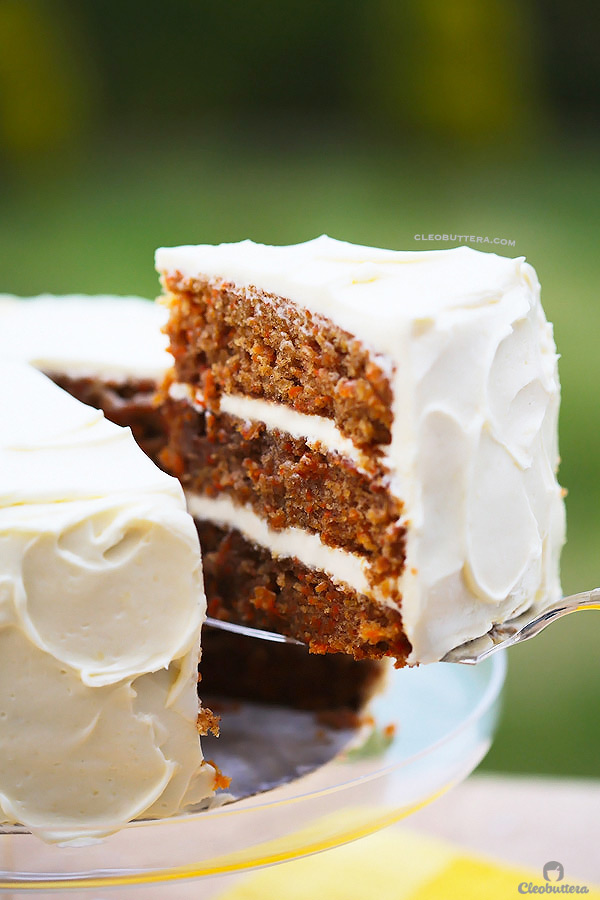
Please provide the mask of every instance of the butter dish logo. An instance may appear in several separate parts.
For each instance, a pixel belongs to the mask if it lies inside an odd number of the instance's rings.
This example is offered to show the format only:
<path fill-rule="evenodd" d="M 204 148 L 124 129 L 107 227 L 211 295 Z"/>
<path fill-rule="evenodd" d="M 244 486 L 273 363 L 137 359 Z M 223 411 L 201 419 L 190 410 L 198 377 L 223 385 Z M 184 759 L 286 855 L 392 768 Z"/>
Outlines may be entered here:
<path fill-rule="evenodd" d="M 553 894 L 557 893 L 564 894 L 589 893 L 589 888 L 584 885 L 578 885 L 566 883 L 560 884 L 556 883 L 563 882 L 564 876 L 564 866 L 559 861 L 548 861 L 543 868 L 543 877 L 546 883 L 521 882 L 518 886 L 518 892 L 521 894 Z"/>
<path fill-rule="evenodd" d="M 563 880 L 564 876 L 564 867 L 560 862 L 550 861 L 545 864 L 543 871 L 544 879 L 548 882 L 558 882 Z"/>

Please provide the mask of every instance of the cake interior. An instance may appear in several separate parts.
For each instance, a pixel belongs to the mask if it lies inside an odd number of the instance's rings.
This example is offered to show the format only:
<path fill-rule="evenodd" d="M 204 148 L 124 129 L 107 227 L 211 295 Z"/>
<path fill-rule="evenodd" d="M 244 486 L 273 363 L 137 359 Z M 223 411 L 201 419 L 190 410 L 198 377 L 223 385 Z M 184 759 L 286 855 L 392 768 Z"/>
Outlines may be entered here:
<path fill-rule="evenodd" d="M 181 480 L 198 527 L 203 554 L 209 614 L 287 634 L 305 642 L 313 653 L 345 653 L 357 659 L 391 657 L 402 665 L 412 650 L 403 629 L 399 581 L 404 569 L 406 533 L 401 500 L 390 492 L 382 450 L 390 441 L 392 393 L 388 375 L 357 339 L 330 321 L 268 293 L 223 282 L 186 279 L 176 273 L 163 278 L 171 313 L 167 329 L 175 366 L 164 387 L 164 415 L 169 439 L 160 459 Z M 323 440 L 322 427 L 335 441 Z M 309 432 L 316 421 L 318 430 L 316 438 Z M 300 548 L 310 546 L 313 559 Z M 274 415 L 270 424 L 260 418 Z"/>

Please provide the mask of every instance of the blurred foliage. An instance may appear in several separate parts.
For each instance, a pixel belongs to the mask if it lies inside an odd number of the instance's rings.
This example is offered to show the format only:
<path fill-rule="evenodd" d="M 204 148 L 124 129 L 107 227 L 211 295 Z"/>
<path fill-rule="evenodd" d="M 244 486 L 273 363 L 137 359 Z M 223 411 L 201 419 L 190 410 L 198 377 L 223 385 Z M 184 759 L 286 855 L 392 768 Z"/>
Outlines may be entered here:
<path fill-rule="evenodd" d="M 364 97 L 371 102 L 380 119 L 396 128 L 408 127 L 411 132 L 478 145 L 514 137 L 522 129 L 532 130 L 542 119 L 534 60 L 526 35 L 531 12 L 526 4 L 511 0 L 423 0 L 417 3 L 399 3 L 394 0 L 378 0 L 369 7 L 367 52 L 368 64 L 362 68 L 361 88 Z"/>
<path fill-rule="evenodd" d="M 456 141 L 460 146 L 490 146 L 538 137 L 554 121 L 591 123 L 600 103 L 600 67 L 591 29 L 584 27 L 587 0 L 573 0 L 568 8 L 542 0 L 362 0 L 350 3 L 345 0 L 251 0 L 243 4 L 230 0 L 173 0 L 168 4 L 134 0 L 0 0 L 0 128 L 6 156 L 12 160 L 61 146 L 82 136 L 124 130 L 147 136 L 160 131 L 181 135 L 229 125 L 243 131 L 296 116 L 307 125 L 342 121 L 379 139 Z"/>
<path fill-rule="evenodd" d="M 597 135 L 600 119 L 600 55 L 598 51 L 598 28 L 594 24 L 598 17 L 597 4 L 591 0 L 572 0 L 568 3 L 557 0 L 533 0 L 533 28 L 529 35 L 529 44 L 538 48 L 544 97 L 559 114 L 563 129 L 579 131 L 583 128 Z"/>
<path fill-rule="evenodd" d="M 90 115 L 93 93 L 93 85 L 76 31 L 71 28 L 66 8 L 57 3 L 55 8 L 42 0 L 0 0 L 0 134 L 5 151 L 9 157 L 23 158 L 61 146 L 75 139 L 84 131 Z"/>

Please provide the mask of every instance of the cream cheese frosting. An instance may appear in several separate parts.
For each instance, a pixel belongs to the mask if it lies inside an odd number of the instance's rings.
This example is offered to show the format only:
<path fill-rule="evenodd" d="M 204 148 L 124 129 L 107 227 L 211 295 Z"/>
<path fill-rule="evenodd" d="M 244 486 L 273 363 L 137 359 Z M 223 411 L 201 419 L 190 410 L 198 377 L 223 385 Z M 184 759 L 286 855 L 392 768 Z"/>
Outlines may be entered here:
<path fill-rule="evenodd" d="M 413 648 L 411 663 L 436 661 L 456 645 L 485 633 L 495 623 L 510 618 L 532 605 L 552 602 L 560 596 L 559 559 L 565 529 L 563 496 L 556 477 L 558 463 L 557 422 L 560 391 L 553 333 L 540 304 L 540 286 L 534 269 L 522 258 L 510 259 L 464 247 L 448 250 L 400 252 L 358 246 L 324 237 L 291 247 L 272 247 L 245 241 L 235 244 L 187 246 L 157 250 L 157 271 L 258 289 L 281 297 L 333 322 L 361 340 L 389 376 L 394 395 L 391 445 L 382 448 L 389 472 L 390 490 L 403 501 L 408 531 L 407 560 L 401 581 L 403 625 Z"/>
<path fill-rule="evenodd" d="M 224 494 L 212 497 L 193 492 L 186 492 L 188 511 L 199 520 L 210 521 L 220 526 L 237 530 L 250 541 L 269 550 L 276 557 L 295 557 L 307 566 L 324 571 L 336 582 L 343 586 L 351 585 L 361 593 L 369 593 L 366 561 L 357 555 L 342 549 L 328 546 L 322 542 L 318 534 L 296 527 L 291 527 L 275 530 L 249 506 L 241 506 Z"/>
<path fill-rule="evenodd" d="M 10 295 L 0 295 L 0 359 L 17 358 L 51 374 L 57 373 L 75 377 L 101 376 L 119 382 L 131 377 L 160 380 L 173 361 L 167 350 L 167 339 L 161 330 L 167 319 L 167 311 L 160 305 L 138 297 L 68 295 L 61 297 L 46 295 L 30 298 L 16 298 Z"/>
<path fill-rule="evenodd" d="M 14 362 L 1 364 L 0 427 L 0 823 L 20 823 L 48 842 L 95 838 L 114 832 L 135 817 L 165 816 L 202 800 L 213 793 L 214 769 L 203 761 L 197 729 L 197 671 L 200 631 L 205 609 L 198 539 L 178 482 L 155 467 L 134 442 L 129 431 L 107 421 L 99 411 L 80 404 L 31 367 Z"/>
<path fill-rule="evenodd" d="M 337 453 L 355 463 L 361 469 L 367 461 L 360 448 L 342 434 L 333 421 L 322 416 L 300 413 L 284 404 L 243 395 L 222 393 L 219 399 L 219 411 L 252 422 L 262 422 L 270 430 L 278 429 L 287 433 L 294 437 L 304 439 L 308 446 L 318 450 Z M 206 404 L 201 389 L 179 382 L 174 382 L 169 387 L 169 395 L 176 400 L 185 400 L 199 410 L 205 410 Z"/>

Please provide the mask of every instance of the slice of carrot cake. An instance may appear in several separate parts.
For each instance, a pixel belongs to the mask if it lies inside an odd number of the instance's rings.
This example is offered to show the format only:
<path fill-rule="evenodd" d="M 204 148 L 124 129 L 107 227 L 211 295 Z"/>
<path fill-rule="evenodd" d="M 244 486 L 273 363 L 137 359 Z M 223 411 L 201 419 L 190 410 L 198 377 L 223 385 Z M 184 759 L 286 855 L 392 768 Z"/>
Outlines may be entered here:
<path fill-rule="evenodd" d="M 317 652 L 340 651 L 359 657 L 395 656 L 399 664 L 436 661 L 458 644 L 486 633 L 492 626 L 560 593 L 558 562 L 564 535 L 563 500 L 556 478 L 559 387 L 553 332 L 541 309 L 537 274 L 522 258 L 510 259 L 465 248 L 424 252 L 397 252 L 357 246 L 324 237 L 287 248 L 243 243 L 162 248 L 155 255 L 170 313 L 167 329 L 175 365 L 163 388 L 169 441 L 162 460 L 181 480 L 201 537 L 209 613 L 293 634 Z"/>

